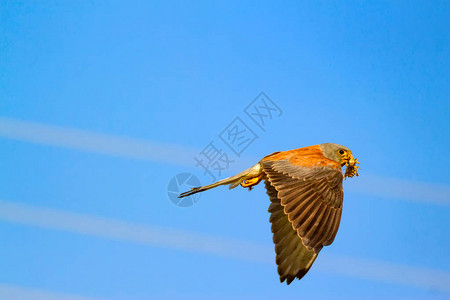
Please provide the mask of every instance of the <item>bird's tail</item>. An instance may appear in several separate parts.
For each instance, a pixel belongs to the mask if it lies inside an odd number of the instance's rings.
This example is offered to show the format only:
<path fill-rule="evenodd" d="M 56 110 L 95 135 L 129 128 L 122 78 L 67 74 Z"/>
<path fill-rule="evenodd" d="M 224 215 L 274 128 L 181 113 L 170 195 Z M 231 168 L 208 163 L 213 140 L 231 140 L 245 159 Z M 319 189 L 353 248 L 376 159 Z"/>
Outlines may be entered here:
<path fill-rule="evenodd" d="M 205 191 L 216 187 L 222 185 L 229 185 L 229 189 L 232 189 L 236 187 L 240 184 L 245 180 L 251 179 L 262 175 L 262 168 L 259 162 L 257 164 L 248 169 L 245 170 L 235 175 L 221 180 L 212 184 L 204 186 L 192 188 L 191 190 L 180 194 L 178 198 L 189 196 L 196 193 Z"/>

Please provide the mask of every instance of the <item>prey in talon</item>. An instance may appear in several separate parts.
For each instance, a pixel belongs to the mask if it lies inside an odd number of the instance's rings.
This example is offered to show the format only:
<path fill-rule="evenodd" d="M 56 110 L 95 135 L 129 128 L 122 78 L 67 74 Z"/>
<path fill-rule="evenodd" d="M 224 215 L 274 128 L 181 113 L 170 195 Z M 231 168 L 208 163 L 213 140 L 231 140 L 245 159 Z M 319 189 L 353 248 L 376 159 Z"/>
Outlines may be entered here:
<path fill-rule="evenodd" d="M 358 176 L 358 168 L 361 168 L 356 164 L 360 164 L 351 154 L 351 152 L 348 152 L 343 154 L 345 156 L 344 161 L 344 165 L 346 168 L 346 170 L 344 175 L 344 179 L 346 179 L 348 177 Z"/>
<path fill-rule="evenodd" d="M 359 163 L 347 147 L 332 143 L 326 143 L 287 151 L 276 152 L 264 157 L 255 165 L 233 176 L 209 185 L 194 188 L 189 191 L 180 194 L 179 198 L 205 191 L 223 185 L 228 185 L 230 189 L 241 186 L 250 190 L 263 181 L 271 202 L 269 208 L 271 227 L 276 256 L 275 261 L 278 267 L 278 272 L 281 282 L 291 283 L 295 278 L 300 279 L 308 272 L 323 247 L 331 244 L 335 239 L 339 226 L 342 212 L 343 196 L 343 188 L 342 183 L 344 178 L 358 176 Z M 341 170 L 345 165 L 345 173 Z"/>

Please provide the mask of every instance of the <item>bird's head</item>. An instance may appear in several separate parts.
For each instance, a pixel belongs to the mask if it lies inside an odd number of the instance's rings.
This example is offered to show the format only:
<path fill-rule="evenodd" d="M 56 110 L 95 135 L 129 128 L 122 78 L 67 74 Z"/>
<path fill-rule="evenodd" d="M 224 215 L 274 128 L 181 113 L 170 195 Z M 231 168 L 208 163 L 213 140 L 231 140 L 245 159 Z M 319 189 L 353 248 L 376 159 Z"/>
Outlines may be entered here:
<path fill-rule="evenodd" d="M 343 178 L 349 177 L 358 176 L 358 170 L 359 166 L 356 165 L 360 163 L 353 156 L 351 151 L 347 147 L 340 145 L 332 143 L 325 143 L 320 145 L 322 151 L 327 158 L 335 161 L 339 163 L 342 167 L 345 166 L 346 170 Z"/>

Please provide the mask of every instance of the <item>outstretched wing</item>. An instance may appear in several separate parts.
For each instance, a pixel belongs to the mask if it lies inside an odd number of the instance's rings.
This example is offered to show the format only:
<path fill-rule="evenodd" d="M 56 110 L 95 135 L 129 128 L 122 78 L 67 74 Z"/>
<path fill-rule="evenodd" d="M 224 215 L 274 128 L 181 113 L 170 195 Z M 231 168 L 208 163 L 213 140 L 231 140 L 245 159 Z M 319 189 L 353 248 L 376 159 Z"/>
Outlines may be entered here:
<path fill-rule="evenodd" d="M 276 261 L 281 282 L 285 281 L 289 284 L 296 278 L 300 279 L 307 273 L 318 254 L 313 250 L 309 250 L 303 245 L 301 240 L 298 236 L 296 231 L 292 227 L 291 223 L 286 215 L 278 197 L 277 196 L 277 190 L 266 179 L 265 184 L 266 189 L 271 201 L 269 208 L 270 216 L 270 222 L 272 223 L 273 241 L 275 245 Z"/>
<path fill-rule="evenodd" d="M 303 243 L 308 249 L 318 253 L 323 246 L 330 245 L 333 241 L 338 230 L 342 211 L 343 195 L 342 182 L 343 176 L 340 166 L 316 166 L 306 167 L 301 165 L 297 165 L 286 159 L 282 160 L 273 160 L 267 159 L 261 161 L 263 169 L 271 186 L 276 190 L 278 198 L 285 214 L 291 224 L 291 228 L 295 230 Z"/>

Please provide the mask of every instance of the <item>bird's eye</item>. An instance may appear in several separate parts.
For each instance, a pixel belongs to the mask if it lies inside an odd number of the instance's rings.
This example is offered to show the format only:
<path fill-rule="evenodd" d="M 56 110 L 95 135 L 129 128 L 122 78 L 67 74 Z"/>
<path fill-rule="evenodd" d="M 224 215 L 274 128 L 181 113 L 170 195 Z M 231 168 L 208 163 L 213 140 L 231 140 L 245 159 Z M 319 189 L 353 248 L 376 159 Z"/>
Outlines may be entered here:
<path fill-rule="evenodd" d="M 344 150 L 339 150 L 339 154 L 343 155 L 344 154 Z"/>

